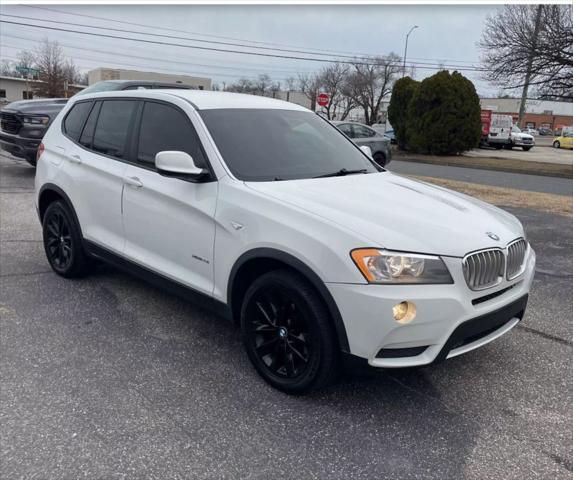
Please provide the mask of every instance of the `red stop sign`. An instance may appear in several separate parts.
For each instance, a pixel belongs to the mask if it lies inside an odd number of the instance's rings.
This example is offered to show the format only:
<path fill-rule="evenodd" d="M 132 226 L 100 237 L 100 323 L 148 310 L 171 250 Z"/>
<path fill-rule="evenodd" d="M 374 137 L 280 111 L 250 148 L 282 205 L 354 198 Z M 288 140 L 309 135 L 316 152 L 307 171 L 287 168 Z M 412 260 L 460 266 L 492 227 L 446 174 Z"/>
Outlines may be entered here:
<path fill-rule="evenodd" d="M 324 107 L 328 105 L 330 98 L 328 94 L 324 93 L 320 93 L 317 97 L 317 102 L 320 106 Z"/>

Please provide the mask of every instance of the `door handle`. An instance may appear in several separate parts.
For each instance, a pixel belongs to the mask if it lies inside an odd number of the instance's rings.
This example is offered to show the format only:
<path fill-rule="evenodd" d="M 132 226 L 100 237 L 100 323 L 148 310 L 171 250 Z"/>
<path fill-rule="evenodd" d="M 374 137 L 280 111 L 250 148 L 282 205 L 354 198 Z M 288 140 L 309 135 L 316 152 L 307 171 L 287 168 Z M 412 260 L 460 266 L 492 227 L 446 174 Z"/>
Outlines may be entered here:
<path fill-rule="evenodd" d="M 76 154 L 72 154 L 71 156 L 70 154 L 69 161 L 72 163 L 77 164 L 81 164 L 82 162 L 82 160 L 80 156 Z"/>
<path fill-rule="evenodd" d="M 140 188 L 144 185 L 143 184 L 139 179 L 138 177 L 126 177 L 125 179 L 125 183 L 130 186 L 134 188 Z"/>

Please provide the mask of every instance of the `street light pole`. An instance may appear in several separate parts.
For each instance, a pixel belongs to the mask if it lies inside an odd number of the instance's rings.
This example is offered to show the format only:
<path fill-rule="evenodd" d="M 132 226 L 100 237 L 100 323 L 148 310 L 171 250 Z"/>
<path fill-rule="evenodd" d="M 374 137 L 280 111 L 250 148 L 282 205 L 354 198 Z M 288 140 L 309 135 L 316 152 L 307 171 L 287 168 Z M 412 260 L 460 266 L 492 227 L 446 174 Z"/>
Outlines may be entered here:
<path fill-rule="evenodd" d="M 417 24 L 416 26 L 415 24 L 409 31 L 406 36 L 405 49 L 403 63 L 403 73 L 402 77 L 404 77 L 406 73 L 406 61 L 408 44 L 408 40 L 410 35 L 414 29 L 418 28 Z"/>

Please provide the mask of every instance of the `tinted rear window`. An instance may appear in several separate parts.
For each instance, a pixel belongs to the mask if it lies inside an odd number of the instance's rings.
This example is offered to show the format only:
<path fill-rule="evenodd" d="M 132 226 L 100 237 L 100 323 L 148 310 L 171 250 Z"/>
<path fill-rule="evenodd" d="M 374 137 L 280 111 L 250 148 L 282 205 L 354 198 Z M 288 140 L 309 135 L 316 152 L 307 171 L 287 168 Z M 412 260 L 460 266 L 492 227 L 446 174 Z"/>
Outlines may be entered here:
<path fill-rule="evenodd" d="M 106 100 L 102 104 L 98 119 L 93 141 L 93 150 L 111 156 L 122 159 L 126 157 L 127 139 L 130 126 L 132 122 L 133 113 L 137 102 L 129 100 Z"/>
<path fill-rule="evenodd" d="M 74 105 L 66 116 L 64 122 L 64 130 L 67 135 L 75 141 L 79 139 L 83 126 L 92 106 L 93 102 L 79 102 Z"/>

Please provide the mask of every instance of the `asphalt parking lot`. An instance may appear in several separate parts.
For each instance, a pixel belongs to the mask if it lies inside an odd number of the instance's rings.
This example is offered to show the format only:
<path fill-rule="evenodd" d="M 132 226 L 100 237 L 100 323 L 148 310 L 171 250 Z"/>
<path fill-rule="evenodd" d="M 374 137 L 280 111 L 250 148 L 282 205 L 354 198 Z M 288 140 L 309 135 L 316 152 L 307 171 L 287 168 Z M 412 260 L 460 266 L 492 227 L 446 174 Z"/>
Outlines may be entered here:
<path fill-rule="evenodd" d="M 573 224 L 569 218 L 523 209 L 511 209 L 522 221 L 538 256 L 538 269 L 525 319 L 512 332 L 484 348 L 440 364 L 418 369 L 368 372 L 347 376 L 327 390 L 304 397 L 289 397 L 267 386 L 255 373 L 242 349 L 237 329 L 219 318 L 108 267 L 101 267 L 95 275 L 81 280 L 64 280 L 51 272 L 43 253 L 40 228 L 33 205 L 33 169 L 22 162 L 0 155 L 0 478 L 42 479 L 297 478 L 571 479 L 573 475 L 573 361 L 573 303 L 570 296 L 573 279 Z"/>

